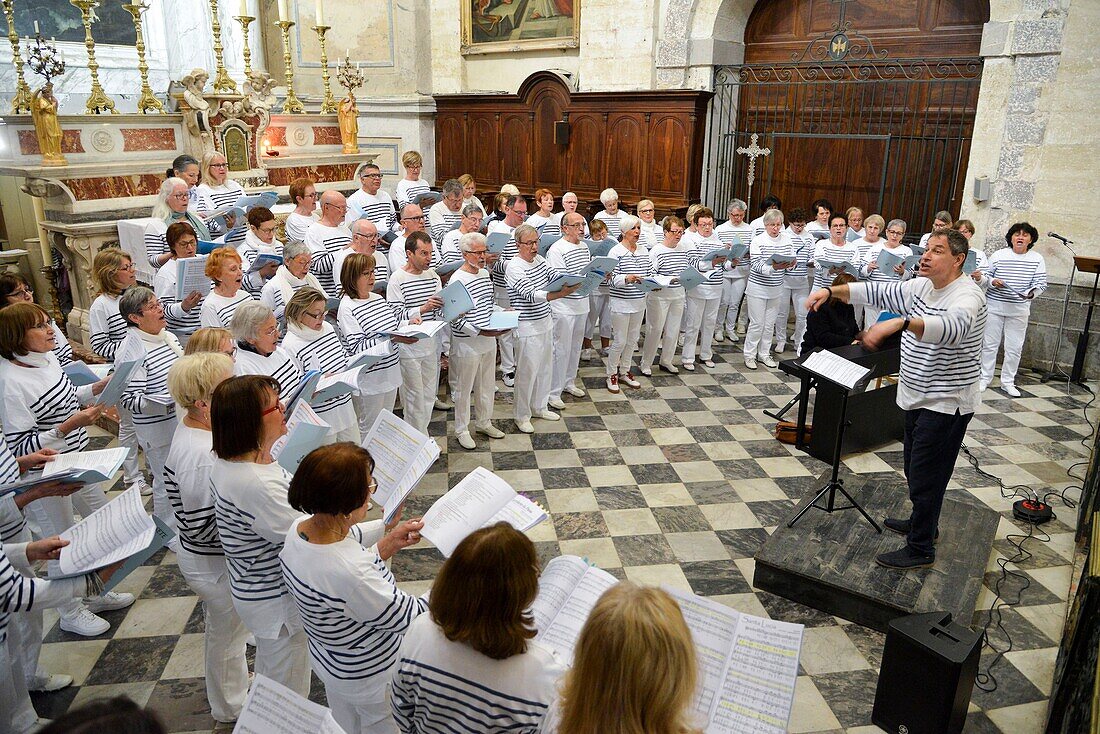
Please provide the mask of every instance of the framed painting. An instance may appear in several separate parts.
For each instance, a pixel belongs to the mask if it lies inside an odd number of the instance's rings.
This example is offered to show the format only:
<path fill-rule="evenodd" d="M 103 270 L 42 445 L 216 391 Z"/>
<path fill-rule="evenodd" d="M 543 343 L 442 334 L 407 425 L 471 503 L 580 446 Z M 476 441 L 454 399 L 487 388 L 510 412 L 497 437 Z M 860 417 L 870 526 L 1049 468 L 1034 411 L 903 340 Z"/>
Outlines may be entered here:
<path fill-rule="evenodd" d="M 575 48 L 579 46 L 580 0 L 460 0 L 462 11 L 461 54 L 469 55 L 509 52 L 522 50 Z"/>

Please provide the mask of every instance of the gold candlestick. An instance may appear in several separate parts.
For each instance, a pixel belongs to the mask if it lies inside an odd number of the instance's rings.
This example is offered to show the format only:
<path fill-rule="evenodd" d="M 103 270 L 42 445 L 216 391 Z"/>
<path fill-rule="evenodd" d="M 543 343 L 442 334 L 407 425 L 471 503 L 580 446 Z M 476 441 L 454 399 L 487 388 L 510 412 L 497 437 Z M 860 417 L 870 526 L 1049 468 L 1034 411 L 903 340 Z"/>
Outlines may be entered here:
<path fill-rule="evenodd" d="M 324 25 L 312 26 L 312 30 L 318 34 L 320 46 L 320 52 L 321 70 L 324 94 L 324 99 L 320 111 L 323 114 L 333 113 L 338 110 L 338 105 L 331 92 L 329 71 L 325 37 L 326 33 L 331 27 Z"/>
<path fill-rule="evenodd" d="M 29 87 L 24 78 L 23 67 L 24 66 L 19 47 L 20 40 L 15 28 L 14 21 L 13 0 L 1 0 L 8 27 L 8 37 L 12 47 L 12 60 L 16 70 L 17 78 L 16 92 L 12 100 L 12 114 L 18 114 L 31 111 L 31 93 Z"/>
<path fill-rule="evenodd" d="M 118 114 L 114 102 L 107 96 L 98 79 L 98 70 L 99 66 L 95 58 L 95 43 L 92 35 L 91 26 L 94 9 L 99 6 L 98 0 L 70 0 L 71 4 L 80 10 L 85 33 L 85 42 L 88 58 L 88 67 L 91 79 L 91 93 L 86 102 L 86 114 L 97 114 L 103 111 L 108 111 L 113 114 Z"/>
<path fill-rule="evenodd" d="M 141 16 L 150 7 L 139 0 L 138 4 L 125 4 L 121 6 L 132 15 L 136 36 L 136 48 L 138 59 L 138 68 L 141 80 L 141 94 L 137 107 L 140 112 L 145 113 L 151 111 L 161 113 L 165 112 L 163 104 L 153 93 L 148 81 L 148 65 L 145 59 L 145 45 L 143 37 Z"/>
<path fill-rule="evenodd" d="M 250 62 L 251 60 L 251 54 L 249 44 L 249 26 L 256 18 L 252 16 L 242 15 L 244 16 L 235 16 L 234 19 L 240 23 L 242 27 L 243 39 L 243 50 L 244 70 L 246 79 L 251 75 L 252 71 Z"/>
<path fill-rule="evenodd" d="M 294 95 L 293 80 L 294 75 L 292 61 L 290 42 L 290 29 L 296 24 L 292 21 L 280 20 L 275 23 L 281 29 L 282 35 L 286 84 L 287 91 L 285 100 L 282 110 L 284 114 L 300 114 L 305 112 L 303 103 Z"/>
<path fill-rule="evenodd" d="M 223 62 L 223 48 L 221 40 L 221 29 L 218 11 L 218 0 L 210 0 L 210 5 L 212 16 L 212 33 L 214 42 L 213 46 L 216 65 L 215 76 L 213 82 L 214 91 L 237 93 L 237 85 L 228 74 Z"/>

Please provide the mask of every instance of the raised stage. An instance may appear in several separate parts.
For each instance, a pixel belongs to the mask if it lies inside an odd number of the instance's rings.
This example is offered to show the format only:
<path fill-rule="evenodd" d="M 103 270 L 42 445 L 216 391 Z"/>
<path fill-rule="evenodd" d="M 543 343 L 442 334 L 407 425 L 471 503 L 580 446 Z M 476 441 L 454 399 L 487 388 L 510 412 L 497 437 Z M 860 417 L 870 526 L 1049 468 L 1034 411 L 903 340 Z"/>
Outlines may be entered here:
<path fill-rule="evenodd" d="M 965 493 L 948 491 L 941 516 L 935 567 L 902 572 L 879 567 L 874 560 L 877 554 L 901 547 L 905 537 L 887 530 L 878 533 L 853 509 L 828 514 L 813 508 L 790 529 L 785 523 L 813 497 L 810 493 L 763 544 L 756 555 L 753 586 L 883 632 L 891 619 L 908 614 L 941 610 L 951 612 L 958 623 L 969 626 L 972 619 L 1000 515 Z M 845 489 L 879 522 L 884 516 L 909 517 L 909 504 L 904 479 L 878 476 L 868 478 L 842 471 Z M 819 487 L 828 482 L 829 472 L 820 476 Z M 847 504 L 839 493 L 837 505 Z"/>

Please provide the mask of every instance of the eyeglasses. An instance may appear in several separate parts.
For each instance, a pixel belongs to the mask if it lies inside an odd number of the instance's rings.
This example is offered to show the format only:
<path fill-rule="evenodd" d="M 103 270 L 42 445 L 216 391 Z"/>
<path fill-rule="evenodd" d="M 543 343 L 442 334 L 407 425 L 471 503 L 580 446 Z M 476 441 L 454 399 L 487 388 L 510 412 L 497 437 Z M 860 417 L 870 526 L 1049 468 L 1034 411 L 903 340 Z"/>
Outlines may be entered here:
<path fill-rule="evenodd" d="M 317 195 L 316 191 L 305 194 L 303 194 L 301 198 L 315 198 L 318 196 Z"/>
<path fill-rule="evenodd" d="M 261 414 L 261 418 L 276 411 L 285 414 L 285 406 L 281 400 L 277 400 L 275 405 L 265 410 Z"/>
<path fill-rule="evenodd" d="M 273 234 L 277 229 L 277 225 L 273 226 L 267 227 L 260 226 L 257 230 L 264 234 Z"/>
<path fill-rule="evenodd" d="M 303 315 L 315 320 L 323 319 L 325 312 L 323 309 L 322 311 L 316 312 L 307 311 Z"/>
<path fill-rule="evenodd" d="M 903 236 L 905 231 L 901 231 L 888 229 L 886 232 L 888 235 Z"/>
<path fill-rule="evenodd" d="M 326 203 L 322 206 L 328 206 L 335 209 L 339 211 L 347 211 L 348 207 L 346 205 L 340 206 L 330 203 Z"/>
<path fill-rule="evenodd" d="M 366 234 L 358 232 L 353 234 L 353 237 L 360 238 L 369 241 L 377 241 L 379 237 L 378 233 Z"/>
<path fill-rule="evenodd" d="M 378 173 L 372 174 L 362 174 L 359 178 L 376 179 L 380 180 L 384 177 Z"/>
<path fill-rule="evenodd" d="M 213 168 L 227 168 L 229 164 L 225 163 L 213 163 L 208 167 Z"/>
<path fill-rule="evenodd" d="M 671 229 L 673 230 L 668 230 L 668 235 L 680 236 L 684 233 L 684 229 Z"/>
<path fill-rule="evenodd" d="M 237 347 L 233 347 L 226 351 L 221 351 L 220 353 L 230 357 L 234 359 L 237 352 Z"/>
<path fill-rule="evenodd" d="M 10 297 L 16 297 L 33 296 L 33 290 L 28 287 L 23 287 L 19 289 L 14 291 L 9 294 Z"/>
<path fill-rule="evenodd" d="M 487 249 L 483 250 L 471 251 L 467 251 L 463 254 L 469 255 L 482 256 L 487 254 L 488 250 Z"/>
<path fill-rule="evenodd" d="M 141 313 L 145 314 L 147 310 L 151 311 L 154 313 L 158 312 L 163 312 L 164 310 L 163 304 L 158 300 L 154 300 L 149 302 L 146 306 L 142 308 Z"/>
<path fill-rule="evenodd" d="M 131 262 L 118 266 L 118 272 L 123 272 L 134 271 L 136 266 Z"/>
<path fill-rule="evenodd" d="M 378 485 L 377 481 L 372 479 L 372 481 L 367 485 L 367 489 L 368 495 L 373 495 L 377 491 Z"/>
<path fill-rule="evenodd" d="M 179 194 L 172 194 L 167 198 L 182 200 L 186 200 L 190 198 L 188 193 L 184 192 Z"/>
<path fill-rule="evenodd" d="M 517 241 L 517 244 L 523 246 L 528 246 L 537 245 L 539 239 L 533 239 L 526 241 Z"/>
<path fill-rule="evenodd" d="M 575 223 L 573 224 L 562 224 L 561 226 L 565 228 L 579 228 L 583 227 L 583 223 Z"/>
<path fill-rule="evenodd" d="M 402 221 L 422 221 L 426 219 L 426 215 L 418 215 L 420 216 L 402 217 L 401 218 Z"/>
<path fill-rule="evenodd" d="M 639 209 L 638 212 L 641 213 L 652 213 L 655 211 L 654 208 L 648 208 L 646 209 Z"/>

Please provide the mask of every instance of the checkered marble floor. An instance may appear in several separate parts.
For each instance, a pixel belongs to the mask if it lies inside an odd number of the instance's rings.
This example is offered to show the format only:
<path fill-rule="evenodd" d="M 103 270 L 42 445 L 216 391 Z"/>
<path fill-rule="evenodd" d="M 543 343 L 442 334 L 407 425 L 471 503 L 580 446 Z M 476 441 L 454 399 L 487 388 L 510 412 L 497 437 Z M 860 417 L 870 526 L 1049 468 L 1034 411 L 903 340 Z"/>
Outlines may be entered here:
<path fill-rule="evenodd" d="M 762 413 L 788 401 L 796 384 L 776 369 L 746 370 L 738 345 L 717 344 L 716 369 L 642 378 L 643 388 L 612 395 L 605 389 L 602 363 L 581 362 L 587 398 L 570 398 L 561 422 L 535 421 L 535 435 L 515 432 L 509 391 L 500 384 L 493 422 L 509 435 L 493 441 L 477 436 L 477 450 L 465 452 L 448 432 L 448 415 L 437 411 L 431 428 L 445 452 L 410 500 L 408 513 L 419 514 L 474 467 L 486 466 L 547 508 L 552 518 L 530 532 L 544 561 L 560 554 L 576 554 L 622 578 L 689 589 L 748 613 L 806 624 L 791 732 L 877 732 L 870 719 L 884 635 L 753 588 L 754 553 L 775 526 L 790 514 L 796 501 L 817 487 L 825 464 L 771 438 L 772 420 Z M 120 586 L 139 597 L 133 608 L 106 614 L 112 629 L 100 638 L 86 639 L 59 630 L 55 613 L 48 612 L 42 659 L 46 668 L 75 676 L 73 688 L 34 697 L 40 715 L 50 716 L 95 697 L 123 694 L 160 712 L 172 732 L 212 731 L 203 685 L 202 613 L 170 553 L 162 553 Z M 1013 648 L 993 669 L 998 688 L 990 693 L 974 690 L 966 732 L 1040 732 L 1066 606 L 1073 556 L 1074 512 L 1054 499 L 1058 519 L 1044 526 L 1050 542 L 1026 541 L 1030 558 L 1008 566 L 1031 582 L 1015 604 L 1001 611 Z M 1025 397 L 1013 400 L 990 388 L 965 442 L 984 469 L 1011 483 L 1056 490 L 1075 484 L 1065 470 L 1088 457 L 1081 440 L 1091 434 L 1082 412 L 1090 396 L 1081 387 L 1018 380 Z M 996 559 L 1015 553 L 1005 536 L 1021 532 L 996 485 L 960 460 L 948 491 L 968 492 L 1002 515 L 974 622 L 982 625 L 999 571 Z M 443 559 L 435 549 L 417 546 L 396 555 L 391 566 L 402 586 L 417 593 L 426 590 Z M 901 472 L 901 444 L 847 458 L 846 469 L 859 474 Z M 1011 578 L 1001 592 L 1013 602 L 1022 583 Z M 1002 649 L 1005 635 L 994 629 L 992 639 Z M 993 653 L 984 651 L 981 670 L 985 672 Z M 314 698 L 323 702 L 323 690 L 315 681 Z"/>

